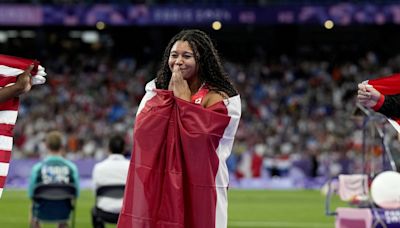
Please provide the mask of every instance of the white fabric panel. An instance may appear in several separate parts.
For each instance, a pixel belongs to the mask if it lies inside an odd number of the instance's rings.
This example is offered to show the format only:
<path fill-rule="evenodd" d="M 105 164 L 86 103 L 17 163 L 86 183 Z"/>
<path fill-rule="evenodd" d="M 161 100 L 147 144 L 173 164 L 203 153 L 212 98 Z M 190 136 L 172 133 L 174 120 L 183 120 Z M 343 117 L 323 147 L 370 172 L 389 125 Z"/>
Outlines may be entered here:
<path fill-rule="evenodd" d="M 3 110 L 5 111 L 0 111 L 0 124 L 10 124 L 14 125 L 16 122 L 18 114 L 18 111 L 13 111 Z"/>
<path fill-rule="evenodd" d="M 4 150 L 11 151 L 12 149 L 13 143 L 13 139 L 12 137 L 4 136 L 0 135 L 0 150 Z"/>
<path fill-rule="evenodd" d="M 224 132 L 223 136 L 220 140 L 219 145 L 216 151 L 219 159 L 219 166 L 216 178 L 216 187 L 227 187 L 229 182 L 229 175 L 227 167 L 225 162 L 231 153 L 232 147 L 233 147 L 234 137 L 236 133 L 239 123 L 241 114 L 241 110 L 240 95 L 224 100 L 228 113 L 231 118 L 229 123 Z"/>
<path fill-rule="evenodd" d="M 7 163 L 0 162 L 0 176 L 7 176 L 9 168 L 9 164 Z"/>
<path fill-rule="evenodd" d="M 156 88 L 155 81 L 154 79 L 146 84 L 145 89 L 146 92 L 144 96 L 141 101 L 137 111 L 136 116 L 139 114 L 147 102 L 149 100 L 155 96 L 156 94 L 156 92 L 152 91 Z"/>
<path fill-rule="evenodd" d="M 226 161 L 230 154 L 232 149 L 235 135 L 239 124 L 241 113 L 241 104 L 240 97 L 238 94 L 237 96 L 224 100 L 228 113 L 231 118 L 229 123 L 224 132 L 223 136 L 220 141 L 216 152 L 218 156 L 219 160 L 219 165 L 217 173 L 215 180 L 217 197 L 216 208 L 216 215 L 215 228 L 226 228 L 228 219 L 227 210 L 228 205 L 227 194 L 227 189 L 229 182 L 229 174 L 227 166 Z"/>
<path fill-rule="evenodd" d="M 228 217 L 227 212 L 228 203 L 227 196 L 227 188 L 225 187 L 217 187 L 216 190 L 217 196 L 216 211 L 216 215 L 215 228 L 226 228 L 227 226 Z"/>
<path fill-rule="evenodd" d="M 24 71 L 18 68 L 15 68 L 3 65 L 0 65 L 0 70 L 1 74 L 5 77 L 14 77 L 24 72 Z"/>

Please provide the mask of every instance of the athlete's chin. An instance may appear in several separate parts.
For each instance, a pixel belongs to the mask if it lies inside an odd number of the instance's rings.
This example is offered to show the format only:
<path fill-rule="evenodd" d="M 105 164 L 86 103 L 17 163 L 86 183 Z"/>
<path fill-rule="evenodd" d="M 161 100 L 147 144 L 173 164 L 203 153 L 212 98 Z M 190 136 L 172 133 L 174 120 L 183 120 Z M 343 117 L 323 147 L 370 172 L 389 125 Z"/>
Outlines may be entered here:
<path fill-rule="evenodd" d="M 187 73 L 183 73 L 182 77 L 184 78 L 182 79 L 188 80 L 192 80 L 195 76 L 192 74 Z"/>

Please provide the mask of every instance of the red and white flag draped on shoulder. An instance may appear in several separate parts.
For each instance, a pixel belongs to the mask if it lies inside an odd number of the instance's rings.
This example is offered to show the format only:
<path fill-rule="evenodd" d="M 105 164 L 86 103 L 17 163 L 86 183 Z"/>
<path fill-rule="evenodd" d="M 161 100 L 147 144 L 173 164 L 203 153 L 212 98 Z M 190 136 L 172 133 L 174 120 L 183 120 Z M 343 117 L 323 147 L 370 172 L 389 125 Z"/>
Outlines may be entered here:
<path fill-rule="evenodd" d="M 13 143 L 13 130 L 18 116 L 19 100 L 18 96 L 1 103 L 0 104 L 0 197 L 1 197 L 5 183 L 9 168 L 9 163 L 11 158 L 11 154 Z M 34 64 L 34 68 L 31 72 L 32 78 L 32 84 L 42 84 L 46 81 L 45 76 L 44 68 L 40 66 L 38 61 L 27 59 L 4 55 L 0 55 L 0 89 L 11 85 L 15 83 L 18 75 L 22 73 L 32 64 Z"/>
<path fill-rule="evenodd" d="M 139 107 L 134 129 L 134 144 L 123 204 L 118 223 L 118 228 L 220 228 L 227 227 L 227 190 L 229 178 L 227 167 L 225 162 L 231 152 L 241 113 L 240 95 L 225 100 L 206 109 L 201 106 L 174 97 L 172 91 L 154 89 L 156 84 L 152 81 L 146 85 L 146 93 Z"/>

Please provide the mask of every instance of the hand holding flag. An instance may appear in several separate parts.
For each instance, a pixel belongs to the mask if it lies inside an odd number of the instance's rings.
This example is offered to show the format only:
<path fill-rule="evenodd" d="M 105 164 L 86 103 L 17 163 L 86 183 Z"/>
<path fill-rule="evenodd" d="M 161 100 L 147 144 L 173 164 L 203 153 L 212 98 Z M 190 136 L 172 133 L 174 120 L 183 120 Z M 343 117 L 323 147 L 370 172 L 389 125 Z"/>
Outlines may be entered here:
<path fill-rule="evenodd" d="M 28 92 L 31 89 L 32 85 L 31 76 L 31 72 L 34 66 L 35 65 L 30 65 L 23 73 L 17 76 L 17 80 L 15 84 L 21 94 Z"/>
<path fill-rule="evenodd" d="M 371 85 L 368 84 L 368 81 L 361 82 L 363 83 L 358 84 L 358 92 L 357 99 L 360 104 L 366 107 L 370 108 L 374 107 L 377 103 L 381 96 L 381 93 L 377 90 Z"/>

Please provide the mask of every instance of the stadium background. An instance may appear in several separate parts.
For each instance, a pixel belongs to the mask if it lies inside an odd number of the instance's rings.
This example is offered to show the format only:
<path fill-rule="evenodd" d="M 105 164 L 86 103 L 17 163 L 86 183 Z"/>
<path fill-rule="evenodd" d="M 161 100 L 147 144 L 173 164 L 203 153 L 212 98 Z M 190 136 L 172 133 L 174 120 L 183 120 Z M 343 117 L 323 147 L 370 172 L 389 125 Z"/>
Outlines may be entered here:
<path fill-rule="evenodd" d="M 47 68 L 48 84 L 36 87 L 21 98 L 21 107 L 16 127 L 12 161 L 5 191 L 0 204 L 0 227 L 26 227 L 29 204 L 25 191 L 27 177 L 33 164 L 44 155 L 43 140 L 45 133 L 54 128 L 65 132 L 66 156 L 78 165 L 84 192 L 78 202 L 77 227 L 90 227 L 89 209 L 93 204 L 93 196 L 90 190 L 91 167 L 106 156 L 106 141 L 113 132 L 122 132 L 131 144 L 135 111 L 143 93 L 144 84 L 153 78 L 167 42 L 177 32 L 185 28 L 200 28 L 210 34 L 224 60 L 226 69 L 238 87 L 243 99 L 243 114 L 233 151 L 228 163 L 231 176 L 229 227 L 333 227 L 333 218 L 324 216 L 324 199 L 318 191 L 329 177 L 344 173 L 360 173 L 364 168 L 373 175 L 382 169 L 380 142 L 376 132 L 369 128 L 368 165 L 361 164 L 361 123 L 353 117 L 357 82 L 399 71 L 399 17 L 397 12 L 400 4 L 395 1 L 382 1 L 371 3 L 367 1 L 275 1 L 271 0 L 247 1 L 111 1 L 90 1 L 83 4 L 77 1 L 5 0 L 0 5 L 0 53 L 37 59 Z M 392 151 L 396 153 L 400 147 L 393 129 L 388 127 Z M 211 25 L 218 20 L 222 29 L 214 30 Z M 333 207 L 342 203 L 335 199 Z"/>

